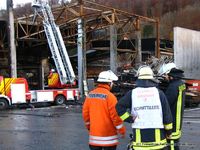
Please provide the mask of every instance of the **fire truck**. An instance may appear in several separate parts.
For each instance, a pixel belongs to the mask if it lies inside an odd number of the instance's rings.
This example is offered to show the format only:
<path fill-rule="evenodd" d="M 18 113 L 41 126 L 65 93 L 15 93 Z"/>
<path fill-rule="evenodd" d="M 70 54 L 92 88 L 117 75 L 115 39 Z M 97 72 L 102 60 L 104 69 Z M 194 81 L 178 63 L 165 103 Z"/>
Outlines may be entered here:
<path fill-rule="evenodd" d="M 0 76 L 0 109 L 5 109 L 9 106 L 15 104 L 28 103 L 49 102 L 53 102 L 59 105 L 64 104 L 68 100 L 73 100 L 75 101 L 79 99 L 79 90 L 74 86 L 76 82 L 75 79 L 75 75 L 68 55 L 59 27 L 55 23 L 53 14 L 49 5 L 47 2 L 39 1 L 38 3 L 37 1 L 32 5 L 35 10 L 35 14 L 43 15 L 43 24 L 46 36 L 53 60 L 54 60 L 56 69 L 56 73 L 52 73 L 48 80 L 48 89 L 38 90 L 29 90 L 28 84 L 26 78 L 5 78 L 2 76 Z"/>
<path fill-rule="evenodd" d="M 190 79 L 184 81 L 186 81 L 187 88 L 186 92 L 186 96 L 185 105 L 190 107 L 191 106 L 198 106 L 200 103 L 200 80 L 193 80 L 195 79 L 191 80 L 192 79 L 188 80 Z"/>
<path fill-rule="evenodd" d="M 29 90 L 29 88 L 27 80 L 24 78 L 5 78 L 2 76 L 0 76 L 0 110 L 7 109 L 8 107 L 12 105 L 25 104 L 31 104 L 43 102 L 50 102 L 60 105 L 64 104 L 67 100 L 70 100 L 75 101 L 79 99 L 79 90 L 76 88 L 68 88 L 56 89 L 34 90 Z"/>

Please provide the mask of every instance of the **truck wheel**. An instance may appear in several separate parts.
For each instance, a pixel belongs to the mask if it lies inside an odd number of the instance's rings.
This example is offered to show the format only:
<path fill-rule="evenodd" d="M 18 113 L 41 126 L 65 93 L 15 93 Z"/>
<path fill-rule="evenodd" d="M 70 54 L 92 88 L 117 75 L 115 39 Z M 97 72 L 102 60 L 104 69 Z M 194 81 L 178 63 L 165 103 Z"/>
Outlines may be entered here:
<path fill-rule="evenodd" d="M 4 99 L 0 99 L 0 110 L 4 110 L 8 108 L 8 102 Z"/>
<path fill-rule="evenodd" d="M 55 101 L 56 105 L 60 105 L 64 104 L 66 99 L 65 98 L 63 95 L 58 95 L 57 97 L 56 95 Z"/>

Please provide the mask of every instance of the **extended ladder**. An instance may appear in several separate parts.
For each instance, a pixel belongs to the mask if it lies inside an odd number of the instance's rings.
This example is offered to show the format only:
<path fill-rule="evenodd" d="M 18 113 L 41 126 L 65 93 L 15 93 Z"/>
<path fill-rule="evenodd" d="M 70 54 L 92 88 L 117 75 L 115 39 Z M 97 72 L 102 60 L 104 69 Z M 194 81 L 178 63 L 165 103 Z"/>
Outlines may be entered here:
<path fill-rule="evenodd" d="M 48 42 L 51 52 L 53 58 L 56 66 L 56 68 L 60 78 L 61 84 L 72 83 L 73 83 L 75 79 L 75 75 L 69 58 L 64 42 L 61 34 L 60 31 L 59 27 L 55 24 L 54 17 L 52 13 L 51 9 L 48 3 L 42 2 L 37 2 L 32 5 L 32 6 L 36 8 L 37 11 L 41 11 L 43 15 L 44 18 L 43 23 L 45 32 Z"/>

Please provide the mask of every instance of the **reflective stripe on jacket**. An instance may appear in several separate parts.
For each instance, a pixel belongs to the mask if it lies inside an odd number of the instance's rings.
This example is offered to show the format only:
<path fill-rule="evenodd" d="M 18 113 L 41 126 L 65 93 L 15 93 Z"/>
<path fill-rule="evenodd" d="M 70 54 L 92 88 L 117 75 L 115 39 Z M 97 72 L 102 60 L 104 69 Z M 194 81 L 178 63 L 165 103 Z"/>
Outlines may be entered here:
<path fill-rule="evenodd" d="M 136 150 L 141 150 L 160 149 L 167 146 L 166 135 L 170 135 L 172 131 L 172 117 L 169 105 L 166 97 L 162 91 L 158 89 L 157 88 L 158 92 L 160 101 L 162 109 L 162 115 L 164 128 L 145 128 L 147 129 L 133 128 L 133 130 L 132 147 Z M 133 97 L 132 96 L 132 91 L 129 91 L 129 92 L 125 94 L 125 96 L 121 98 L 118 102 L 116 106 L 116 109 L 118 113 L 124 121 L 128 121 L 129 122 L 130 115 L 127 111 L 127 109 L 131 110 L 132 106 L 132 104 L 137 100 L 132 101 Z M 150 80 L 137 80 L 136 83 L 136 87 L 141 87 L 145 88 L 154 87 L 156 86 L 155 83 Z M 150 113 L 149 115 L 149 120 L 152 117 Z"/>
<path fill-rule="evenodd" d="M 169 103 L 173 118 L 173 126 L 172 135 L 171 139 L 179 139 L 181 137 L 182 121 L 183 113 L 184 109 L 185 95 L 185 90 L 186 88 L 184 83 L 183 85 L 183 81 L 179 79 L 174 80 L 170 81 L 169 86 L 167 88 L 165 93 Z"/>
<path fill-rule="evenodd" d="M 132 148 L 133 146 L 134 150 L 158 150 L 163 148 L 166 147 L 167 143 L 167 140 L 161 136 L 161 130 L 159 129 L 155 129 L 153 134 L 153 132 L 152 131 L 151 135 L 149 133 L 149 135 L 145 133 L 141 133 L 144 132 L 144 129 L 140 130 L 142 129 L 136 129 L 134 130 L 135 134 L 135 139 L 132 143 Z M 155 138 L 153 142 L 153 140 L 148 142 L 144 142 L 142 139 L 142 135 L 143 135 L 149 136 L 154 136 Z"/>
<path fill-rule="evenodd" d="M 85 124 L 88 128 L 90 136 L 89 137 L 89 143 L 90 145 L 99 146 L 113 146 L 118 144 L 117 128 L 118 129 L 119 129 L 123 127 L 123 122 L 116 112 L 115 106 L 117 102 L 117 100 L 115 96 L 110 92 L 110 88 L 109 85 L 103 84 L 99 84 L 96 89 L 95 89 L 89 93 L 85 100 L 83 107 L 83 111 L 82 113 Z"/>

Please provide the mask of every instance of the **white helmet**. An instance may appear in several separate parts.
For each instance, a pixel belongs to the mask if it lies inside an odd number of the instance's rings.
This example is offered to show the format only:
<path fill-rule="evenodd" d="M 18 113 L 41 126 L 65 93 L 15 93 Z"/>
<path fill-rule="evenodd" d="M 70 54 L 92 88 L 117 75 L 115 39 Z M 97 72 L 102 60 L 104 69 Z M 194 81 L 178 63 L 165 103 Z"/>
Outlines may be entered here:
<path fill-rule="evenodd" d="M 154 79 L 153 74 L 154 76 L 152 69 L 148 66 L 141 66 L 138 70 L 138 79 Z"/>
<path fill-rule="evenodd" d="M 51 69 L 51 73 L 52 71 L 53 73 L 57 71 L 55 69 Z"/>
<path fill-rule="evenodd" d="M 172 68 L 176 68 L 176 67 L 175 63 L 169 63 L 167 64 L 163 64 L 159 71 L 158 72 L 159 75 L 168 74 L 171 70 Z"/>
<path fill-rule="evenodd" d="M 117 81 L 118 79 L 118 77 L 110 70 L 106 71 L 104 71 L 99 74 L 97 81 L 100 82 L 108 82 Z"/>

